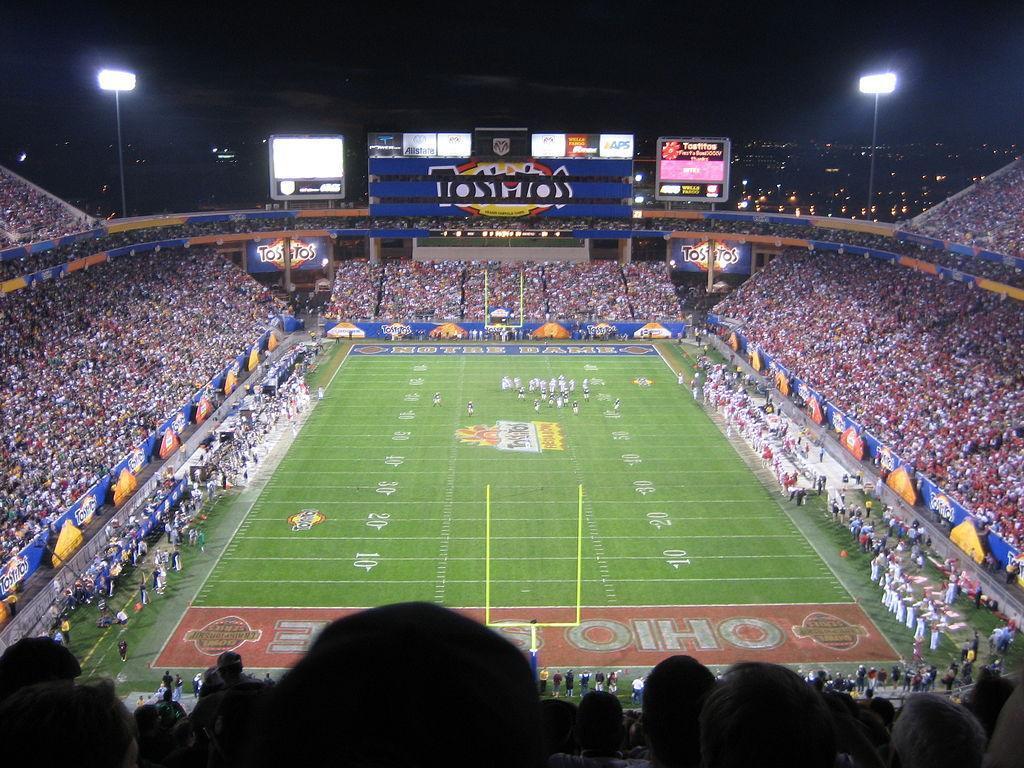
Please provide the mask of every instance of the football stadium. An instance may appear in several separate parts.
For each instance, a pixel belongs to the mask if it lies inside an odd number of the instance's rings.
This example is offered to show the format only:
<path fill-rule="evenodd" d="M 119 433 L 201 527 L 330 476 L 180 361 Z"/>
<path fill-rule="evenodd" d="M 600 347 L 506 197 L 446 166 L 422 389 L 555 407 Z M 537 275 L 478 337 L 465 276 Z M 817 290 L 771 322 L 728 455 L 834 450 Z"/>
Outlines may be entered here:
<path fill-rule="evenodd" d="M 656 136 L 592 126 L 496 127 L 468 111 L 459 120 L 400 119 L 403 130 L 278 130 L 260 141 L 261 207 L 129 213 L 123 157 L 111 215 L 98 216 L 0 164 L 0 722 L 11 756 L 37 757 L 57 732 L 73 765 L 411 765 L 443 760 L 501 765 L 812 766 L 1021 765 L 1024 586 L 1024 160 L 1017 154 L 918 215 L 891 220 L 872 204 L 845 217 L 761 204 L 733 174 L 740 143 L 665 120 Z M 98 87 L 117 93 L 117 138 L 136 74 L 103 69 Z M 888 71 L 859 81 L 875 104 L 901 86 Z"/>

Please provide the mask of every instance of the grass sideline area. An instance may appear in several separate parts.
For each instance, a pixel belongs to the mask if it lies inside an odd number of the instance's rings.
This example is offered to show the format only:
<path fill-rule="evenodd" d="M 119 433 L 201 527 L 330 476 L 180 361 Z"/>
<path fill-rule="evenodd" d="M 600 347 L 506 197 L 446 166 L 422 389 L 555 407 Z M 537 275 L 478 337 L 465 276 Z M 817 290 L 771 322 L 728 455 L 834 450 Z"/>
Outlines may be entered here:
<path fill-rule="evenodd" d="M 431 356 L 351 356 L 351 341 L 331 344 L 309 382 L 330 387 L 267 485 L 229 494 L 209 512 L 207 552 L 184 551 L 185 574 L 172 574 L 167 594 L 133 618 L 128 627 L 102 631 L 73 616 L 72 645 L 87 675 L 111 674 L 122 691 L 152 690 L 160 673 L 150 663 L 189 630 L 178 619 L 195 610 L 264 609 L 276 615 L 303 608 L 316 612 L 311 627 L 347 609 L 413 598 L 474 610 L 484 605 L 484 487 L 492 487 L 491 604 L 509 609 L 508 619 L 571 620 L 575 606 L 576 488 L 585 486 L 582 615 L 642 628 L 663 620 L 652 606 L 708 606 L 700 616 L 747 614 L 743 606 L 854 606 L 863 611 L 903 657 L 910 658 L 910 637 L 881 606 L 877 588 L 867 582 L 867 561 L 816 501 L 795 509 L 756 474 L 757 464 L 734 449 L 665 364 L 692 376 L 693 351 L 675 344 L 658 344 L 665 357 Z M 560 373 L 576 379 L 581 413 L 544 406 L 535 414 L 530 393 L 524 403 L 499 387 L 502 375 L 549 378 Z M 498 422 L 531 423 L 559 424 L 561 450 L 551 432 L 537 451 L 504 451 L 494 446 Z M 984 633 L 996 619 L 962 603 L 963 614 Z M 558 638 L 546 633 L 541 659 L 559 659 Z M 120 664 L 115 648 L 122 631 L 129 642 L 129 662 Z M 303 510 L 317 510 L 319 521 L 288 520 Z M 582 402 L 581 379 L 592 379 L 591 402 Z M 952 658 L 957 649 L 946 640 L 937 656 Z M 134 603 L 124 587 L 110 604 Z M 589 638 L 599 645 L 608 627 L 596 627 Z M 435 390 L 443 394 L 440 408 L 430 405 Z M 623 401 L 617 419 L 612 405 L 616 397 Z M 476 407 L 473 419 L 465 411 L 470 398 Z M 1019 665 L 1019 648 L 1006 664 Z M 659 649 L 655 660 L 678 651 Z"/>

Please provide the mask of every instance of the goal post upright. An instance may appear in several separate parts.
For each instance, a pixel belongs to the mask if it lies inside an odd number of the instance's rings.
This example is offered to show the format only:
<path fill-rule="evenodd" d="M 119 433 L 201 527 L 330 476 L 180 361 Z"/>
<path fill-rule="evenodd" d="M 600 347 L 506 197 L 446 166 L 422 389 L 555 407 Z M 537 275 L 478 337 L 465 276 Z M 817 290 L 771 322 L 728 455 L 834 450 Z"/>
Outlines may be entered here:
<path fill-rule="evenodd" d="M 576 628 L 582 623 L 582 566 L 584 517 L 583 508 L 584 489 L 582 483 L 577 486 L 576 582 L 575 599 L 575 611 L 574 620 L 570 622 L 544 622 L 533 620 L 526 622 L 506 621 L 492 622 L 491 615 L 491 486 L 487 483 L 485 490 L 485 625 L 496 627 L 522 627 L 529 628 L 531 633 L 531 651 L 537 648 L 537 628 L 543 627 L 560 628 Z"/>
<path fill-rule="evenodd" d="M 525 269 L 520 267 L 519 276 L 519 309 L 518 322 L 515 324 L 495 325 L 490 322 L 489 277 L 489 268 L 484 267 L 484 294 L 483 298 L 484 316 L 484 323 L 485 329 L 504 328 L 523 328 L 525 323 Z"/>
<path fill-rule="evenodd" d="M 486 487 L 485 536 L 485 625 L 491 625 L 490 610 L 490 559 L 491 537 L 490 492 L 490 483 Z"/>

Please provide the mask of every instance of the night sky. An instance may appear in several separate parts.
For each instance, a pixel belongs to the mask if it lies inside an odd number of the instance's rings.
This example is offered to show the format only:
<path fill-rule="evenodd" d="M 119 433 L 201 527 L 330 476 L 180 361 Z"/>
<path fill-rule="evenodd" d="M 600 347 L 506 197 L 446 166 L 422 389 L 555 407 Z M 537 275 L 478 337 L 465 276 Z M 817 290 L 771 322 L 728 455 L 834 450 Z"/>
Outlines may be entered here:
<path fill-rule="evenodd" d="M 361 145 L 368 130 L 460 130 L 485 125 L 513 125 L 545 130 L 710 135 L 797 141 L 868 142 L 871 128 L 871 100 L 857 92 L 857 76 L 868 71 L 895 70 L 900 78 L 897 94 L 883 99 L 882 141 L 1021 142 L 1024 123 L 1024 2 L 843 2 L 831 3 L 665 2 L 506 2 L 452 4 L 383 2 L 273 3 L 258 11 L 211 2 L 192 8 L 182 3 L 46 4 L 5 10 L 0 58 L 0 161 L 68 196 L 84 195 L 115 176 L 113 98 L 97 90 L 94 73 L 102 66 L 130 68 L 139 74 L 139 88 L 122 100 L 124 128 L 136 185 L 157 183 L 176 162 L 185 168 L 215 145 L 254 143 L 274 132 L 342 132 Z M 24 164 L 15 161 L 22 150 L 30 155 Z"/>

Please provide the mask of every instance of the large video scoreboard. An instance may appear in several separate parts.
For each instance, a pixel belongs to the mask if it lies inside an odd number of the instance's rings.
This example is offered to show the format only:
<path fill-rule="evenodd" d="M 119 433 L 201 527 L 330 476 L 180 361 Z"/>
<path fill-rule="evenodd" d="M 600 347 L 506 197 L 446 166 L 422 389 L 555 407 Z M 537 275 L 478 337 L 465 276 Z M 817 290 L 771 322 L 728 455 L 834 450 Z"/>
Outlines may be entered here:
<path fill-rule="evenodd" d="M 478 128 L 472 132 L 408 133 L 371 133 L 368 142 L 370 214 L 374 216 L 487 216 L 509 218 L 532 216 L 571 216 L 630 217 L 634 143 L 632 134 L 530 134 L 526 128 Z"/>
<path fill-rule="evenodd" d="M 700 138 L 662 137 L 657 140 L 655 157 L 656 171 L 655 199 L 659 201 L 726 202 L 729 196 L 729 177 L 731 144 L 728 138 Z"/>
<path fill-rule="evenodd" d="M 274 135 L 269 137 L 270 197 L 275 200 L 321 200 L 342 199 L 345 193 L 344 178 L 344 137 L 339 135 Z"/>

